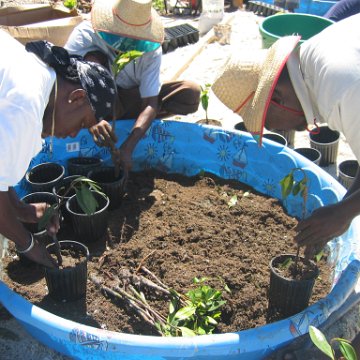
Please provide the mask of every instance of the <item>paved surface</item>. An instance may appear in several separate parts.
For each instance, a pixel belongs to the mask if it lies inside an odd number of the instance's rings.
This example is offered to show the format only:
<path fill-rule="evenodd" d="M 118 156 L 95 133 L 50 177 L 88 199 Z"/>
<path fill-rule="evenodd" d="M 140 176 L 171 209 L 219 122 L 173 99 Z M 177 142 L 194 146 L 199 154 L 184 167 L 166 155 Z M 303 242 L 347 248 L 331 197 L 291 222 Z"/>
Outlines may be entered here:
<path fill-rule="evenodd" d="M 222 45 L 215 41 L 213 30 L 201 37 L 198 43 L 179 48 L 172 52 L 164 55 L 162 74 L 162 80 L 191 79 L 203 85 L 214 82 L 218 70 L 222 67 L 228 56 L 232 53 L 238 51 L 251 51 L 261 48 L 261 40 L 258 30 L 258 26 L 262 19 L 253 14 L 239 10 L 233 13 L 226 13 L 223 21 L 232 23 L 231 45 Z M 0 359 L 19 360 L 23 358 L 26 353 L 27 360 L 66 360 L 67 358 L 45 347 L 27 334 L 13 318 L 9 318 L 0 312 Z M 336 323 L 325 330 L 330 337 L 339 336 L 351 339 L 359 332 L 359 307 L 355 306 L 338 319 Z M 224 128 L 232 129 L 241 119 L 225 107 L 211 94 L 208 113 L 210 118 L 221 120 Z M 171 26 L 187 22 L 198 29 L 199 18 L 189 17 L 163 17 L 165 26 Z M 337 163 L 354 157 L 347 143 L 342 136 L 340 143 Z M 201 106 L 196 113 L 188 116 L 176 116 L 175 120 L 193 122 L 203 118 L 205 114 Z M 309 140 L 307 132 L 300 132 L 295 135 L 295 147 L 309 147 Z M 336 178 L 337 175 L 337 164 L 323 168 Z M 308 358 L 317 358 L 304 353 L 305 349 L 298 351 L 299 359 Z M 2 250 L 0 244 L 0 255 Z"/>

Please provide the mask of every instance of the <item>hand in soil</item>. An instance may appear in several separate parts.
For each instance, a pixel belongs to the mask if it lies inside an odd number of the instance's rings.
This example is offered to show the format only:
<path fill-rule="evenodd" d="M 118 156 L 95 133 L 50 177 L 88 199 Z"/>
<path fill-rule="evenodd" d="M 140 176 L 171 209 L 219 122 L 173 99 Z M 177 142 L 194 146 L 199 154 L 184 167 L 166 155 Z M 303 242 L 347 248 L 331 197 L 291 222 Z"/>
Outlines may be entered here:
<path fill-rule="evenodd" d="M 37 263 L 45 266 L 51 268 L 57 267 L 57 264 L 48 252 L 45 246 L 41 243 L 34 239 L 34 246 L 32 250 L 24 255 L 30 259 Z"/>

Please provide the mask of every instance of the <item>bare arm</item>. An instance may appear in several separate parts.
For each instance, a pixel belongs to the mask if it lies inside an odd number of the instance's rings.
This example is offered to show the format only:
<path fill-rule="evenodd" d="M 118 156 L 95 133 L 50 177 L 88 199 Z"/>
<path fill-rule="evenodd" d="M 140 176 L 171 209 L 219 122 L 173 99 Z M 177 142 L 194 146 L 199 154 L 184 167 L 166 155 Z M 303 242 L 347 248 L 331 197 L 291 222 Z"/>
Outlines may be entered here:
<path fill-rule="evenodd" d="M 360 214 L 360 185 L 359 172 L 352 186 L 348 191 L 344 198 L 338 203 L 320 208 L 314 211 L 312 215 L 303 221 L 300 222 L 297 227 L 298 234 L 296 235 L 295 240 L 300 246 L 306 246 L 305 254 L 310 257 L 319 252 L 326 243 L 334 238 L 343 234 L 349 227 L 353 219 Z"/>
<path fill-rule="evenodd" d="M 137 144 L 140 140 L 143 137 L 155 118 L 157 113 L 158 101 L 156 97 L 143 98 L 142 109 L 143 109 L 136 120 L 130 134 L 121 146 L 117 155 L 116 153 L 117 160 L 120 164 L 121 168 L 127 173 L 131 169 L 132 165 L 132 155 L 135 148 Z"/>

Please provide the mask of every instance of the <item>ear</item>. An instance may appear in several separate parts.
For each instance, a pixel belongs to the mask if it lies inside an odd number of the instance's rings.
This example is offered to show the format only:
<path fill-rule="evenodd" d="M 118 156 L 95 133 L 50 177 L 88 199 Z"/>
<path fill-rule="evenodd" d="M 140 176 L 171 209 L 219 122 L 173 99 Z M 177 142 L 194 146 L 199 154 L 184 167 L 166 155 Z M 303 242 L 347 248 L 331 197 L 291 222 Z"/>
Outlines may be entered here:
<path fill-rule="evenodd" d="M 70 92 L 70 93 L 68 96 L 68 103 L 78 103 L 76 104 L 81 105 L 85 102 L 83 101 L 87 101 L 87 97 L 85 89 L 79 88 Z"/>

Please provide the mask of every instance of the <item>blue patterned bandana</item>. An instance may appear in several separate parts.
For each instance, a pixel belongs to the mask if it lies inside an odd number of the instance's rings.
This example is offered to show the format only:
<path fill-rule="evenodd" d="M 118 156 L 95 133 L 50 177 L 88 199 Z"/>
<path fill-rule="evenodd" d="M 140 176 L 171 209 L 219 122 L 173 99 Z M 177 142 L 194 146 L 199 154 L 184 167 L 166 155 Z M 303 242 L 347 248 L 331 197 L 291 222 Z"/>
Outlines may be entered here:
<path fill-rule="evenodd" d="M 108 120 L 113 120 L 115 102 L 117 97 L 116 84 L 111 74 L 102 65 L 92 62 L 85 61 L 82 57 L 76 56 L 70 56 L 68 52 L 62 47 L 54 46 L 50 43 L 46 41 L 34 41 L 26 44 L 26 50 L 35 54 L 44 62 L 53 68 L 57 74 L 72 82 L 80 83 L 86 93 L 92 109 L 98 122 L 105 119 Z"/>

